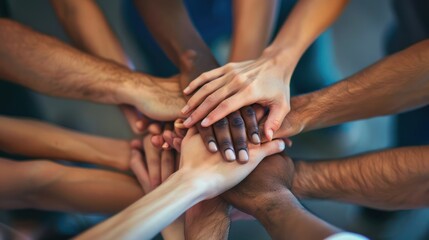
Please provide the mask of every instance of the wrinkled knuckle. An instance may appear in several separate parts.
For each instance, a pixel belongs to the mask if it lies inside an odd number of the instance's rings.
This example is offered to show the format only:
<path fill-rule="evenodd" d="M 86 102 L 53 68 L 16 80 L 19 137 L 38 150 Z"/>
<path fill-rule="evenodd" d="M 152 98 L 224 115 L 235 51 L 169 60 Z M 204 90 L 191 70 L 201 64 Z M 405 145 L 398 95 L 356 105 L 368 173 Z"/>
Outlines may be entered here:
<path fill-rule="evenodd" d="M 226 139 L 223 140 L 222 139 L 219 143 L 219 147 L 220 145 L 221 149 L 225 150 L 228 149 L 233 149 L 232 142 L 230 140 Z"/>
<path fill-rule="evenodd" d="M 244 112 L 245 115 L 249 117 L 255 117 L 256 115 L 256 113 L 252 107 L 246 107 L 243 112 Z"/>
<path fill-rule="evenodd" d="M 243 148 L 246 148 L 247 143 L 247 139 L 244 137 L 241 136 L 234 139 L 235 146 L 236 145 L 239 149 Z"/>
<path fill-rule="evenodd" d="M 218 121 L 213 125 L 217 128 L 224 128 L 228 127 L 229 123 L 227 119 L 226 118 L 222 118 L 222 119 Z"/>
<path fill-rule="evenodd" d="M 231 123 L 230 123 L 232 127 L 237 128 L 244 128 L 244 120 L 240 117 L 235 117 L 231 119 Z"/>
<path fill-rule="evenodd" d="M 215 102 L 216 97 L 215 99 L 215 97 L 211 95 L 212 96 L 208 96 L 205 100 L 204 102 L 208 105 L 214 104 Z"/>
<path fill-rule="evenodd" d="M 226 100 L 224 101 L 218 105 L 218 109 L 222 111 L 227 110 L 229 105 L 229 102 Z"/>

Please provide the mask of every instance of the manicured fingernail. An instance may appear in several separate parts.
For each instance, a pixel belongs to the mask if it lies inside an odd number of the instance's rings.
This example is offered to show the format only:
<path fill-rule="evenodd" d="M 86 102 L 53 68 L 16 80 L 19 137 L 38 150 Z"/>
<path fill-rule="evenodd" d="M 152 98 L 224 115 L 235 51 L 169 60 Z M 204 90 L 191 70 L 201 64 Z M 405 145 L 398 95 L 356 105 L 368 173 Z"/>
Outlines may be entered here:
<path fill-rule="evenodd" d="M 270 139 L 270 142 L 273 138 L 273 130 L 269 129 L 267 132 L 267 137 L 269 141 Z"/>
<path fill-rule="evenodd" d="M 169 147 L 169 145 L 166 141 L 162 146 L 163 149 L 168 149 Z"/>
<path fill-rule="evenodd" d="M 187 87 L 182 91 L 186 94 L 188 94 L 190 90 L 190 89 L 191 88 Z"/>
<path fill-rule="evenodd" d="M 188 106 L 190 105 L 185 105 L 182 109 L 181 111 L 183 114 L 187 113 L 190 107 Z"/>
<path fill-rule="evenodd" d="M 201 123 L 202 126 L 204 127 L 208 127 L 209 123 L 209 120 L 207 118 L 203 119 L 203 121 Z"/>
<path fill-rule="evenodd" d="M 228 148 L 225 152 L 225 157 L 226 155 L 227 160 L 232 161 L 236 160 L 236 156 L 233 150 L 229 149 Z"/>
<path fill-rule="evenodd" d="M 279 141 L 279 150 L 282 151 L 285 149 L 285 145 L 284 141 Z"/>
<path fill-rule="evenodd" d="M 189 126 L 192 121 L 191 117 L 188 117 L 183 124 L 187 127 L 189 127 Z"/>
<path fill-rule="evenodd" d="M 255 133 L 252 135 L 252 139 L 253 143 L 259 144 L 261 141 L 259 135 L 260 134 Z"/>
<path fill-rule="evenodd" d="M 215 152 L 219 150 L 218 149 L 215 143 L 216 142 L 210 141 L 208 145 L 209 149 L 211 152 Z"/>
<path fill-rule="evenodd" d="M 240 150 L 239 153 L 239 159 L 242 161 L 248 161 L 249 159 L 249 157 L 246 150 Z"/>

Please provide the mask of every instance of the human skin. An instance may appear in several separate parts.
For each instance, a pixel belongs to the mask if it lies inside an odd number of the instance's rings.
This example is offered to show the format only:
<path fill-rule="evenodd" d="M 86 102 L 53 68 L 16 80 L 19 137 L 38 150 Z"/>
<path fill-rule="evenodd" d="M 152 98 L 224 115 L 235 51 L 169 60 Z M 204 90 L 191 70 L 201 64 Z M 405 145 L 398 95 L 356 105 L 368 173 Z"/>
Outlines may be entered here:
<path fill-rule="evenodd" d="M 185 121 L 186 128 L 202 120 L 202 126 L 207 127 L 232 112 L 244 106 L 257 103 L 269 108 L 270 112 L 264 127 L 264 134 L 268 139 L 272 139 L 273 135 L 279 128 L 285 116 L 290 110 L 290 95 L 289 85 L 292 74 L 301 56 L 312 42 L 337 18 L 348 1 L 344 0 L 331 1 L 328 5 L 324 0 L 299 0 L 273 42 L 263 52 L 262 56 L 254 60 L 235 63 L 229 63 L 222 67 L 204 73 L 190 83 L 188 87 L 184 89 L 184 93 L 193 95 L 182 110 L 183 114 L 190 114 L 189 121 Z"/>
<path fill-rule="evenodd" d="M 37 33 L 22 25 L 10 20 L 0 19 L 1 42 L 0 49 L 0 77 L 7 80 L 27 87 L 33 90 L 49 95 L 91 101 L 108 104 L 126 104 L 134 106 L 147 116 L 157 120 L 172 120 L 180 117 L 180 109 L 183 105 L 184 101 L 179 90 L 179 76 L 174 77 L 169 81 L 151 76 L 133 72 L 112 62 L 106 61 L 80 52 L 53 38 Z"/>
<path fill-rule="evenodd" d="M 192 53 L 192 69 L 188 78 L 181 78 L 181 88 L 185 88 L 189 82 L 203 72 L 215 68 L 219 66 L 216 60 L 210 50 L 196 30 L 191 21 L 183 1 L 169 0 L 149 1 L 151 0 L 134 0 L 135 3 L 147 27 L 171 61 L 177 66 L 183 65 L 181 54 Z M 218 122 L 212 127 L 208 128 L 204 128 L 197 124 L 198 129 L 206 144 L 207 149 L 213 152 L 220 151 L 226 160 L 231 161 L 238 160 L 244 162 L 248 160 L 247 138 L 254 143 L 260 143 L 259 132 L 256 131 L 257 126 L 254 114 L 252 114 L 253 109 L 247 108 L 242 110 L 251 114 L 245 114 L 241 111 L 237 111 Z"/>
<path fill-rule="evenodd" d="M 0 116 L 0 151 L 32 157 L 52 159 L 57 159 L 82 162 L 111 167 L 120 170 L 128 170 L 131 151 L 131 147 L 129 143 L 124 140 L 101 137 L 79 133 L 49 124 L 29 119 L 24 119 L 12 118 Z"/>
<path fill-rule="evenodd" d="M 40 159 L 32 161 L 19 162 L 2 158 L 0 160 L 0 207 L 3 209 L 24 209 L 28 208 L 44 210 L 70 212 L 93 213 L 115 213 L 120 211 L 144 195 L 137 181 L 131 177 L 123 174 L 104 170 L 69 167 L 58 164 L 45 160 Z"/>
<path fill-rule="evenodd" d="M 294 169 L 292 160 L 286 156 L 279 155 L 277 154 L 266 158 L 251 174 L 239 184 L 230 190 L 221 195 L 223 198 L 234 206 L 242 211 L 252 215 L 259 220 L 268 232 L 272 239 L 303 239 L 323 239 L 340 231 L 340 230 L 319 219 L 304 209 L 289 189 L 292 184 L 294 173 Z"/>
<path fill-rule="evenodd" d="M 429 101 L 429 50 L 429 41 L 425 40 L 393 55 L 389 56 L 359 72 L 329 87 L 307 94 L 294 97 L 291 102 L 293 110 L 286 116 L 279 130 L 273 137 L 289 137 L 303 132 L 326 127 L 350 121 L 404 112 L 427 105 Z"/>
<path fill-rule="evenodd" d="M 293 182 L 292 190 L 295 195 L 302 198 L 329 199 L 353 203 L 379 209 L 392 210 L 423 208 L 429 206 L 429 146 L 418 146 L 414 147 L 406 147 L 386 150 L 369 153 L 338 159 L 313 162 L 298 161 L 295 165 L 295 176 Z"/>
<path fill-rule="evenodd" d="M 246 164 L 241 164 L 237 162 L 229 162 L 223 161 L 220 153 L 212 154 L 204 148 L 204 142 L 194 127 L 188 131 L 182 145 L 182 152 L 180 162 L 180 169 L 169 178 L 161 185 L 150 193 L 133 204 L 123 211 L 79 236 L 77 239 L 92 239 L 102 237 L 105 239 L 131 239 L 140 238 L 149 239 L 166 226 L 172 222 L 189 208 L 203 200 L 212 198 L 237 184 L 247 176 L 260 162 L 266 156 L 282 151 L 285 145 L 283 141 L 277 140 L 257 146 L 252 144 L 250 150 L 250 161 Z"/>

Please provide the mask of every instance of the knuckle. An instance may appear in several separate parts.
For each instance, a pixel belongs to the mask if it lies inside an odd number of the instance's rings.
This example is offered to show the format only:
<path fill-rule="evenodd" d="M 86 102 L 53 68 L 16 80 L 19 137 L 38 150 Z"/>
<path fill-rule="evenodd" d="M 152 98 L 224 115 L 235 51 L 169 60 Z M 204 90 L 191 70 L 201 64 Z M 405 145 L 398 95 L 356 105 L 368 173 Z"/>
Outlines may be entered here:
<path fill-rule="evenodd" d="M 219 142 L 219 147 L 220 145 L 221 149 L 225 150 L 228 149 L 233 149 L 232 142 L 228 139 L 224 139 Z"/>
<path fill-rule="evenodd" d="M 237 148 L 242 149 L 240 148 L 245 148 L 247 144 L 247 140 L 246 137 L 242 136 L 235 138 L 234 141 L 235 146 L 237 146 Z"/>
<path fill-rule="evenodd" d="M 256 113 L 252 107 L 245 107 L 244 111 L 243 111 L 245 115 L 245 116 L 250 117 L 255 117 L 256 115 Z"/>
<path fill-rule="evenodd" d="M 240 85 L 244 84 L 246 81 L 246 77 L 242 74 L 236 74 L 233 79 L 234 82 Z"/>
<path fill-rule="evenodd" d="M 227 110 L 229 105 L 229 101 L 227 100 L 224 101 L 218 105 L 218 109 L 221 111 Z"/>
<path fill-rule="evenodd" d="M 275 119 L 274 118 L 271 122 L 271 125 L 276 129 L 278 129 L 280 127 L 281 123 L 279 120 Z"/>
<path fill-rule="evenodd" d="M 244 128 L 244 121 L 242 117 L 240 116 L 236 117 L 233 117 L 231 120 L 231 126 L 235 128 Z"/>
<path fill-rule="evenodd" d="M 222 119 L 218 121 L 213 125 L 217 128 L 224 128 L 228 127 L 229 123 L 227 119 L 226 118 L 222 118 Z"/>

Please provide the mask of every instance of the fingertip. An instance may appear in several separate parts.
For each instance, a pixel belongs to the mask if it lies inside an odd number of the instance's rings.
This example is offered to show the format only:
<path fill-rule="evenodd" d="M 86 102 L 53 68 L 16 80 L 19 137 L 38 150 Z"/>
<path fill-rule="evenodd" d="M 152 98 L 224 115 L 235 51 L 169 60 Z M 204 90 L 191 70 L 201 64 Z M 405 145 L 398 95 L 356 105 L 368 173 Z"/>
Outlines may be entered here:
<path fill-rule="evenodd" d="M 218 149 L 216 143 L 214 141 L 210 141 L 208 144 L 208 148 L 210 152 L 214 153 L 218 151 Z"/>
<path fill-rule="evenodd" d="M 191 92 L 191 88 L 189 86 L 187 87 L 183 90 L 183 93 L 187 95 Z"/>
<path fill-rule="evenodd" d="M 272 141 L 274 132 L 273 131 L 272 129 L 267 129 L 265 133 L 266 137 L 269 141 Z"/>
<path fill-rule="evenodd" d="M 202 122 L 201 121 L 201 126 L 205 127 L 209 127 L 210 125 L 210 120 L 208 118 L 204 118 Z"/>

